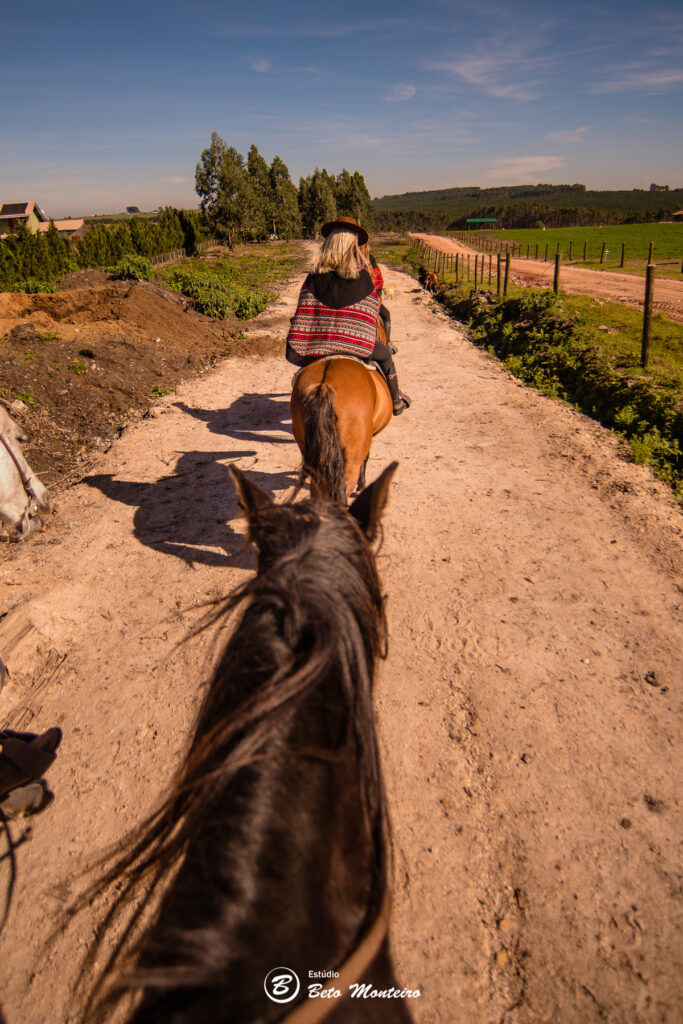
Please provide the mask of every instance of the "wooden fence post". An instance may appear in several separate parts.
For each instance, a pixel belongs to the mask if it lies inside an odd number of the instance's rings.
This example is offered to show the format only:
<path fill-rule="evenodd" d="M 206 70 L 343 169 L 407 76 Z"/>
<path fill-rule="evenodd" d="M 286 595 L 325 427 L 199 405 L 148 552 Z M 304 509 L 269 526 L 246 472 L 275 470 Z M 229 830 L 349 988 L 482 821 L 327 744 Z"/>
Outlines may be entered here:
<path fill-rule="evenodd" d="M 455 262 L 455 270 L 456 286 L 459 282 L 459 255 L 460 254 L 456 253 Z"/>
<path fill-rule="evenodd" d="M 553 288 L 555 295 L 559 294 L 560 273 L 561 255 L 558 250 L 557 254 L 556 252 L 555 262 L 554 279 Z"/>
<path fill-rule="evenodd" d="M 509 251 L 506 255 L 505 264 L 505 272 L 504 283 L 503 296 L 506 297 L 507 295 L 509 282 L 510 262 L 510 256 Z"/>
<path fill-rule="evenodd" d="M 478 266 L 479 256 L 475 254 L 474 265 L 474 288 L 476 291 L 477 284 L 478 270 Z"/>
<path fill-rule="evenodd" d="M 492 256 L 489 252 L 488 263 L 488 282 L 489 286 L 491 285 L 492 273 Z"/>
<path fill-rule="evenodd" d="M 641 365 L 643 369 L 647 369 L 650 353 L 651 328 L 655 267 L 650 257 L 646 270 L 643 328 L 641 354 Z"/>
<path fill-rule="evenodd" d="M 625 244 L 626 243 L 622 242 L 621 254 L 620 267 L 622 268 L 624 267 L 625 259 Z"/>
<path fill-rule="evenodd" d="M 583 259 L 584 264 L 587 260 L 587 241 L 584 241 L 583 258 Z"/>
<path fill-rule="evenodd" d="M 547 262 L 548 258 L 548 243 L 546 243 L 545 247 L 544 258 L 544 262 Z"/>
<path fill-rule="evenodd" d="M 499 251 L 497 254 L 497 296 L 500 300 L 501 294 L 501 278 L 502 256 Z"/>
<path fill-rule="evenodd" d="M 539 245 L 537 242 L 535 249 L 535 254 L 534 259 L 536 260 L 538 259 L 538 255 Z"/>
<path fill-rule="evenodd" d="M 602 242 L 602 247 L 600 259 L 601 266 L 604 262 L 605 255 L 606 251 L 606 242 Z"/>
<path fill-rule="evenodd" d="M 650 241 L 649 246 L 648 265 L 653 264 L 653 259 L 654 243 Z"/>
<path fill-rule="evenodd" d="M 573 241 L 570 241 L 569 246 L 568 261 L 570 262 L 572 261 L 573 245 Z"/>

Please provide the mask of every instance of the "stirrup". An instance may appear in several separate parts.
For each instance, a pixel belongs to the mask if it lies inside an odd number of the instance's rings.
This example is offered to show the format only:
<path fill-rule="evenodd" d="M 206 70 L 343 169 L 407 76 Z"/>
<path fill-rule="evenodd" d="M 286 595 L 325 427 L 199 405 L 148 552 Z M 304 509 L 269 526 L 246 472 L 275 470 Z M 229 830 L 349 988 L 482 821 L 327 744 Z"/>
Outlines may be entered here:
<path fill-rule="evenodd" d="M 411 399 L 403 393 L 399 391 L 399 398 L 398 402 L 393 404 L 393 415 L 399 415 L 406 409 L 410 407 L 411 403 Z"/>

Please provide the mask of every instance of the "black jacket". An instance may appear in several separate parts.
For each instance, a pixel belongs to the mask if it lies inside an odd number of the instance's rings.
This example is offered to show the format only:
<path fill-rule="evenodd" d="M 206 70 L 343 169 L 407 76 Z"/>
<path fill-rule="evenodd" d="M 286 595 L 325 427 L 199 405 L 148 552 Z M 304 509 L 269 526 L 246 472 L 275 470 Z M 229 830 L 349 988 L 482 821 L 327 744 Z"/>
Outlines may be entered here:
<path fill-rule="evenodd" d="M 318 301 L 331 308 L 338 309 L 353 305 L 368 297 L 374 290 L 374 285 L 371 277 L 367 270 L 362 270 L 357 279 L 344 279 L 338 273 L 333 271 L 324 273 L 309 274 L 304 282 L 304 286 L 309 289 Z"/>

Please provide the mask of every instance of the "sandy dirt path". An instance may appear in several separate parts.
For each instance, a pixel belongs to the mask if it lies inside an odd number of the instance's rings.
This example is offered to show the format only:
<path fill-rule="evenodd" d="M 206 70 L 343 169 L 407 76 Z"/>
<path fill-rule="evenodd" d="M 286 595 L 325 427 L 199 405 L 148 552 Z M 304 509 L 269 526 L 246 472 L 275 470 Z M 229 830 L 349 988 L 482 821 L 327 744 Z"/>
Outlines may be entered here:
<path fill-rule="evenodd" d="M 643 278 L 635 275 L 606 271 L 597 271 L 579 267 L 572 267 L 563 263 L 561 268 L 560 289 L 568 292 L 585 295 L 638 308 L 643 308 L 645 282 Z M 678 321 L 683 321 L 683 281 L 661 278 L 655 281 L 653 297 L 653 308 Z M 554 263 L 514 258 L 511 261 L 511 273 L 517 282 L 539 288 L 553 288 Z M 455 240 L 436 235 L 414 233 L 413 237 L 420 238 L 441 252 L 481 255 L 478 251 Z M 488 254 L 484 254 L 486 271 L 488 276 Z M 495 281 L 495 254 L 493 260 L 493 280 Z"/>
<path fill-rule="evenodd" d="M 646 470 L 619 460 L 616 441 L 597 425 L 515 382 L 501 366 L 476 350 L 409 277 L 388 271 L 400 383 L 414 404 L 374 441 L 369 480 L 395 456 L 400 460 L 378 564 L 389 596 L 390 651 L 377 682 L 377 714 L 396 845 L 396 896 L 392 938 L 399 979 L 424 994 L 411 1008 L 425 1024 L 673 1022 L 680 1011 L 679 814 L 676 786 L 680 708 L 681 519 L 667 492 Z M 90 478 L 64 493 L 48 531 L 22 547 L 6 547 L 0 571 L 2 610 L 25 615 L 33 626 L 9 659 L 13 676 L 0 697 L 0 720 L 40 731 L 58 723 L 65 737 L 48 777 L 56 798 L 47 812 L 16 827 L 18 877 L 10 917 L 0 940 L 0 1016 L 9 1024 L 52 1024 L 80 1020 L 65 1010 L 77 959 L 91 938 L 92 921 L 87 914 L 45 954 L 39 944 L 70 894 L 78 868 L 141 818 L 162 791 L 183 749 L 208 664 L 207 637 L 175 647 L 199 616 L 199 603 L 242 582 L 255 566 L 244 545 L 226 465 L 233 460 L 276 496 L 287 493 L 299 460 L 287 425 L 290 369 L 282 359 L 231 359 L 159 403 L 159 414 L 126 430 Z M 300 282 L 293 282 L 251 330 L 284 332 Z M 7 860 L 0 862 L 2 892 L 7 880 Z"/>

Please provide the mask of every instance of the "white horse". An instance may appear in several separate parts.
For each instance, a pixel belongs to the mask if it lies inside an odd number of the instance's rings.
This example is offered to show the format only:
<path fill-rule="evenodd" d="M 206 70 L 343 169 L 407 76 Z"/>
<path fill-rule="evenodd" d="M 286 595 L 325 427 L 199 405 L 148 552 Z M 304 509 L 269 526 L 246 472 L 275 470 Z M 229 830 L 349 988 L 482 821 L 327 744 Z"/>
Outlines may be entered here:
<path fill-rule="evenodd" d="M 21 540 L 44 525 L 44 517 L 50 510 L 50 500 L 48 492 L 25 460 L 20 445 L 27 440 L 22 430 L 0 406 L 0 521 L 18 530 Z"/>

